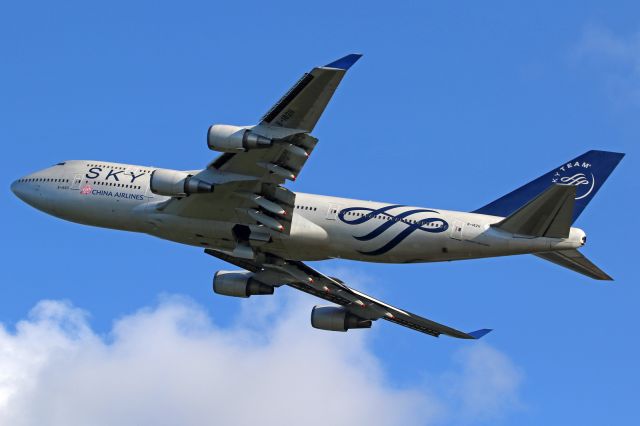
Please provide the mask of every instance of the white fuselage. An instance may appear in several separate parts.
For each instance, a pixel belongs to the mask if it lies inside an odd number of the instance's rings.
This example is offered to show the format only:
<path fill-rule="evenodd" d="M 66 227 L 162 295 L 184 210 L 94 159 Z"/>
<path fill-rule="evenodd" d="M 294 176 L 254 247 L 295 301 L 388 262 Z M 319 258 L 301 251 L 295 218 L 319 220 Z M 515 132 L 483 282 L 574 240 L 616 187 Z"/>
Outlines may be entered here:
<path fill-rule="evenodd" d="M 492 227 L 501 217 L 308 194 L 297 192 L 290 233 L 263 245 L 258 249 L 294 260 L 318 260 L 330 258 L 341 258 L 372 262 L 403 263 L 441 261 L 574 249 L 583 246 L 586 240 L 584 231 L 573 227 L 567 239 L 532 237 L 508 233 Z M 82 224 L 144 233 L 185 244 L 232 251 L 236 243 L 232 234 L 233 220 L 216 220 L 172 214 L 159 207 L 171 198 L 154 194 L 149 189 L 150 174 L 155 168 L 106 162 L 74 160 L 66 162 L 21 178 L 12 184 L 12 190 L 23 200 L 34 207 L 57 217 Z"/>

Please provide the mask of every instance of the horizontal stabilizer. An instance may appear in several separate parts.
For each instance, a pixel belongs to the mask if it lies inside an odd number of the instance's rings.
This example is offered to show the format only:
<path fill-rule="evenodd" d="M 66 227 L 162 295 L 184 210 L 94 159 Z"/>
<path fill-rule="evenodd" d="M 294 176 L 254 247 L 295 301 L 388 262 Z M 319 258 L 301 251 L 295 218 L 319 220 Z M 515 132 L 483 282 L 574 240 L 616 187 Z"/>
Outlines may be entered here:
<path fill-rule="evenodd" d="M 572 221 L 576 190 L 576 186 L 554 184 L 541 194 L 501 221 L 491 226 L 511 233 L 538 237 L 561 238 L 568 238 Z"/>
<path fill-rule="evenodd" d="M 576 250 L 565 250 L 553 252 L 537 253 L 535 255 L 541 258 L 549 261 L 561 266 L 595 279 L 600 280 L 613 280 L 613 278 L 608 275 L 586 258 L 583 254 Z"/>

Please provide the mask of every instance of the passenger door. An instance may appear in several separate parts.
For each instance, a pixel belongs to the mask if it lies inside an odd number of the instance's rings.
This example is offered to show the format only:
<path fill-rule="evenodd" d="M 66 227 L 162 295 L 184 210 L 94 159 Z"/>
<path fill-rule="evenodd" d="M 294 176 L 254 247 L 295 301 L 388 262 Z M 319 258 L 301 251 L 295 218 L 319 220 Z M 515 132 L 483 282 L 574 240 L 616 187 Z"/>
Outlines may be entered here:
<path fill-rule="evenodd" d="M 463 236 L 465 224 L 464 222 L 459 220 L 455 220 L 452 227 L 450 236 L 453 239 L 459 240 L 463 240 Z"/>
<path fill-rule="evenodd" d="M 75 174 L 70 189 L 74 190 L 78 190 L 82 181 L 82 174 Z"/>

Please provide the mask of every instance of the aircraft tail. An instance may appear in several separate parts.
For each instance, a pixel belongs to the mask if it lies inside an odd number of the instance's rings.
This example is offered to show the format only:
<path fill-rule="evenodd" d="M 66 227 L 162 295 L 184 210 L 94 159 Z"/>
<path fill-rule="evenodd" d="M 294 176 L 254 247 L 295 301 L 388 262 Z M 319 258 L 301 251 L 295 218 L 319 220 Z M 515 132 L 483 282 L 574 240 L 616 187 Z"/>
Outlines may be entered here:
<path fill-rule="evenodd" d="M 565 163 L 534 180 L 498 199 L 474 211 L 475 213 L 506 217 L 511 215 L 539 196 L 553 186 L 572 185 L 575 189 L 574 204 L 570 224 L 575 221 L 603 184 L 624 156 L 625 154 L 605 151 L 591 150 Z"/>

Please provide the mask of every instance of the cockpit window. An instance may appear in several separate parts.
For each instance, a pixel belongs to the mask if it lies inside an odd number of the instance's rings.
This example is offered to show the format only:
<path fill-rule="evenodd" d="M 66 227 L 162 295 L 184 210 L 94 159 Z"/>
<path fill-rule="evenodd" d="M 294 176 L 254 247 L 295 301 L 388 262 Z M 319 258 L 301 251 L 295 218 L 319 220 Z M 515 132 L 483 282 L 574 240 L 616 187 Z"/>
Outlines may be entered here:
<path fill-rule="evenodd" d="M 56 166 L 59 166 L 67 164 L 64 162 L 59 162 L 61 163 L 57 163 Z"/>

